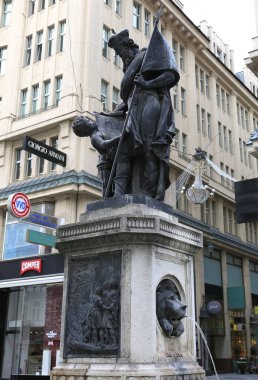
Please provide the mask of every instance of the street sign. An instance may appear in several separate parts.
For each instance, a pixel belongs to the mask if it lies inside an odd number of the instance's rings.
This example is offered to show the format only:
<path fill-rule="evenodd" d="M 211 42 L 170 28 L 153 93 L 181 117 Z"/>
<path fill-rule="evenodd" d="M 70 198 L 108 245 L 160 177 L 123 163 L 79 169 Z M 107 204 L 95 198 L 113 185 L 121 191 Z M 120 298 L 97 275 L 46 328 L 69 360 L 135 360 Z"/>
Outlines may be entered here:
<path fill-rule="evenodd" d="M 52 247 L 54 248 L 55 246 L 56 240 L 56 236 L 49 234 L 48 234 L 33 230 L 27 230 L 26 235 L 26 241 L 31 243 L 40 245 Z"/>
<path fill-rule="evenodd" d="M 19 193 L 12 194 L 8 197 L 7 206 L 8 210 L 14 217 L 21 218 L 25 218 L 29 215 L 30 211 L 30 202 L 27 196 L 23 193 L 19 192 Z"/>
<path fill-rule="evenodd" d="M 44 214 L 31 211 L 30 215 L 26 218 L 26 222 L 42 226 L 53 229 L 56 229 L 58 220 L 57 218 L 49 215 Z"/>
<path fill-rule="evenodd" d="M 66 159 L 67 155 L 64 153 L 39 141 L 30 137 L 31 136 L 25 136 L 23 139 L 23 147 L 22 145 L 23 150 L 30 152 L 42 158 L 50 161 L 56 164 L 60 165 L 64 167 L 66 166 Z"/>

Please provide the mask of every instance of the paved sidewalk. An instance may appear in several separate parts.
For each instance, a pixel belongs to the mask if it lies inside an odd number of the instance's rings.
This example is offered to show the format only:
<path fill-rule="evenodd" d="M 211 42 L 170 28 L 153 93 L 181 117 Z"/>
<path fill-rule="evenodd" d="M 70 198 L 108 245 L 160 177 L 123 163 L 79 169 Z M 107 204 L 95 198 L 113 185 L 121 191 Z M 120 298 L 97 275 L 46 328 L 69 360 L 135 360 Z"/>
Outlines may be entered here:
<path fill-rule="evenodd" d="M 232 373 L 228 374 L 228 373 L 226 374 L 218 374 L 218 376 L 219 380 L 258 380 L 258 374 L 242 374 Z M 207 376 L 207 380 L 217 380 L 216 376 L 214 375 L 212 376 Z"/>

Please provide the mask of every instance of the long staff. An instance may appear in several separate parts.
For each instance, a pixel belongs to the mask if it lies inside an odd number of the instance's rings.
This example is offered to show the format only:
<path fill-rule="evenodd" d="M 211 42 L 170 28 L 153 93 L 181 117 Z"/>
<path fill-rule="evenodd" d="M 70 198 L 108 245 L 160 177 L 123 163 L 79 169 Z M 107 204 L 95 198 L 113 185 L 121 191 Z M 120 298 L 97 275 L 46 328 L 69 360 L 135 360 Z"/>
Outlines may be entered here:
<path fill-rule="evenodd" d="M 107 198 L 110 192 L 111 186 L 114 176 L 117 162 L 119 154 L 120 154 L 121 148 L 126 130 L 129 118 L 132 110 L 132 106 L 137 86 L 135 85 L 133 89 L 132 95 L 131 98 L 131 103 L 127 113 L 126 117 L 121 134 L 121 135 L 116 152 L 111 170 L 108 182 L 104 196 L 104 198 Z M 151 36 L 149 44 L 144 56 L 139 72 L 140 74 L 145 61 L 149 46 L 150 46 L 155 29 L 155 28 L 158 24 L 161 16 L 162 16 L 163 12 L 163 7 L 161 6 L 155 17 L 156 17 L 155 22 L 154 28 Z"/>

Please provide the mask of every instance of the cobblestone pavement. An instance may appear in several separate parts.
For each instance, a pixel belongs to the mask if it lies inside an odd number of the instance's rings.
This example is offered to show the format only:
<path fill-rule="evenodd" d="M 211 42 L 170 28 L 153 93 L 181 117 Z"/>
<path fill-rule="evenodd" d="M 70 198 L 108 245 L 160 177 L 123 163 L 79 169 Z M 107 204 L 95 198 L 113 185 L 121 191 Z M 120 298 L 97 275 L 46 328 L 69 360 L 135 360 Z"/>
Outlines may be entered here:
<path fill-rule="evenodd" d="M 258 374 L 243 374 L 231 373 L 229 374 L 218 374 L 218 376 L 219 380 L 258 380 Z M 217 380 L 217 379 L 215 375 L 211 376 L 207 376 L 207 380 Z"/>

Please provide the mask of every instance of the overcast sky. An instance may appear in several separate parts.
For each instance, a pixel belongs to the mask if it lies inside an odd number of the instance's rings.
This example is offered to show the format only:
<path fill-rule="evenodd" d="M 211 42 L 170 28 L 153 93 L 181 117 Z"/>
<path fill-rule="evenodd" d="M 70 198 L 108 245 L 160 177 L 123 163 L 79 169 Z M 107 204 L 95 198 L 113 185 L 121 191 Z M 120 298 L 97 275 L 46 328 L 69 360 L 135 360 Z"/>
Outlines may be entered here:
<path fill-rule="evenodd" d="M 181 0 L 184 5 L 183 10 L 190 19 L 198 26 L 201 20 L 206 20 L 209 27 L 210 25 L 224 43 L 228 44 L 230 49 L 234 50 L 235 64 L 235 72 L 241 71 L 245 67 L 244 60 L 248 55 L 249 51 L 253 50 L 252 38 L 256 36 L 256 32 L 254 10 L 254 1 L 258 1 L 258 0 Z"/>

